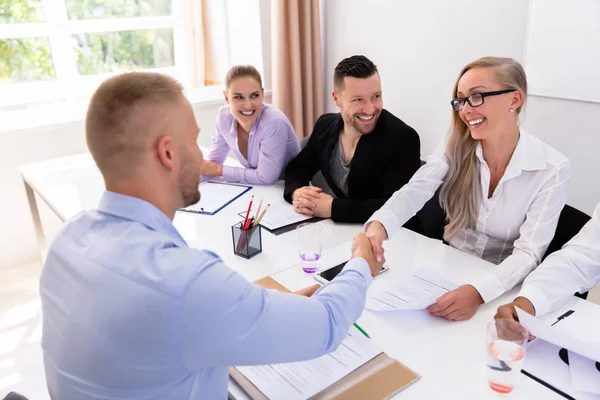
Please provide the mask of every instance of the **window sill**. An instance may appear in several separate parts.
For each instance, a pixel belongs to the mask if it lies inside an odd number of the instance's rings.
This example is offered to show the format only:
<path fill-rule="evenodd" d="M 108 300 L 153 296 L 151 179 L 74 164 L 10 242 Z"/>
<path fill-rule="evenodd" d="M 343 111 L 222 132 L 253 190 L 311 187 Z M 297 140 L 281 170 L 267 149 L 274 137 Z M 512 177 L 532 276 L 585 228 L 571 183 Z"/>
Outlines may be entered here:
<path fill-rule="evenodd" d="M 75 100 L 47 103 L 32 104 L 28 106 L 0 109 L 0 133 L 76 122 L 84 122 L 90 98 L 80 98 Z M 222 85 L 214 85 L 186 92 L 186 96 L 195 109 L 210 105 L 224 104 Z"/>

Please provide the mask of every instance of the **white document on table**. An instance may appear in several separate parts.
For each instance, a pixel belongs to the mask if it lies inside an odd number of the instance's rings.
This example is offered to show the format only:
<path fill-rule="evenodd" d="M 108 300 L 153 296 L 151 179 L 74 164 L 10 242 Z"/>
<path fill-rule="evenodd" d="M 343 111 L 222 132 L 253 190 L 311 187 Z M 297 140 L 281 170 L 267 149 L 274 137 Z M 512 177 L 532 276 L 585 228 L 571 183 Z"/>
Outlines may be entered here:
<path fill-rule="evenodd" d="M 382 281 L 374 280 L 368 291 L 367 296 L 366 308 L 373 311 L 386 311 L 419 310 L 424 309 L 435 303 L 436 299 L 451 290 L 455 289 L 459 286 L 437 272 L 426 268 L 420 268 L 414 272 L 412 276 L 402 282 Z"/>
<path fill-rule="evenodd" d="M 188 211 L 211 215 L 216 213 L 223 208 L 251 189 L 251 186 L 217 182 L 202 182 L 199 186 L 201 197 L 200 201 L 193 205 L 186 207 L 183 211 Z"/>
<path fill-rule="evenodd" d="M 568 353 L 570 374 L 573 388 L 576 390 L 600 395 L 600 370 L 596 367 L 597 362 L 573 352 L 569 351 Z"/>
<path fill-rule="evenodd" d="M 237 366 L 238 371 L 248 379 L 269 399 L 283 399 L 287 400 L 306 399 L 322 391 L 370 360 L 382 352 L 376 345 L 353 326 L 346 337 L 337 349 L 333 352 L 315 359 L 301 362 L 254 366 Z"/>
<path fill-rule="evenodd" d="M 547 324 L 543 321 L 520 309 L 516 308 L 520 323 L 531 332 L 530 333 L 538 338 L 546 341 L 596 361 L 600 361 L 600 343 L 592 343 L 573 336 Z"/>
<path fill-rule="evenodd" d="M 298 213 L 294 210 L 294 206 L 286 202 L 282 201 L 274 204 L 270 204 L 269 208 L 261 220 L 260 225 L 270 230 L 272 230 L 300 222 L 313 218 L 313 217 Z M 256 209 L 252 209 L 250 215 L 252 218 L 256 213 Z M 263 207 L 260 212 L 261 214 L 267 205 L 263 203 Z M 245 211 L 238 214 L 238 215 L 245 214 Z"/>

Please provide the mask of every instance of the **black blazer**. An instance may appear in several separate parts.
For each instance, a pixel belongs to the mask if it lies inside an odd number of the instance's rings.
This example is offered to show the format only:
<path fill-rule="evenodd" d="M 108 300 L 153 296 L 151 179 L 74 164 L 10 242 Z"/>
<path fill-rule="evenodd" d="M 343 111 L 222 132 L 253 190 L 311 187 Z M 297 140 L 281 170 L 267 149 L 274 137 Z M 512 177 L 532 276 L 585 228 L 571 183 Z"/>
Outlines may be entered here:
<path fill-rule="evenodd" d="M 306 147 L 289 163 L 285 170 L 285 178 L 284 199 L 291 203 L 293 192 L 297 189 L 308 185 L 314 174 L 320 170 L 337 197 L 332 202 L 332 220 L 340 222 L 352 222 L 363 223 L 388 200 L 391 195 L 409 181 L 420 166 L 420 139 L 415 130 L 384 109 L 381 113 L 374 131 L 362 135 L 358 142 L 350 167 L 348 182 L 349 198 L 333 183 L 328 162 L 345 124 L 340 114 L 324 114 L 317 121 Z"/>

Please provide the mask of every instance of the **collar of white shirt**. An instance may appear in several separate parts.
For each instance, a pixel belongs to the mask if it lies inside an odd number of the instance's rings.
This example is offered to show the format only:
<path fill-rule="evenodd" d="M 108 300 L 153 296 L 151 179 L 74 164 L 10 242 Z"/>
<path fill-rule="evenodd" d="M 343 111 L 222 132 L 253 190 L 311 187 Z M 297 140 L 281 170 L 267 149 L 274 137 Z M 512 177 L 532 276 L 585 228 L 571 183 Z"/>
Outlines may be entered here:
<path fill-rule="evenodd" d="M 140 223 L 152 230 L 166 234 L 173 238 L 181 247 L 187 247 L 187 244 L 174 226 L 171 220 L 161 211 L 153 205 L 141 199 L 110 191 L 105 191 L 98 205 L 98 211 L 120 218 Z"/>
<path fill-rule="evenodd" d="M 503 180 L 507 180 L 515 177 L 521 174 L 521 171 L 530 171 L 543 170 L 547 168 L 546 155 L 544 144 L 533 136 L 525 132 L 521 131 L 517 145 L 503 176 Z M 476 155 L 481 163 L 485 163 L 481 142 L 479 142 L 476 149 Z"/>

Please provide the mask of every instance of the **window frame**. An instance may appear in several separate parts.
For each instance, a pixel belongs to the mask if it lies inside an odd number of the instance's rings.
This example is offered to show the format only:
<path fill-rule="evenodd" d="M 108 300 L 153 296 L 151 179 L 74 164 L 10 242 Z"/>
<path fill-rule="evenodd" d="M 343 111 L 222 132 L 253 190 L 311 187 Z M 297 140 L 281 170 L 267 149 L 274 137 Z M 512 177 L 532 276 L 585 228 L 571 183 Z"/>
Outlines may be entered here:
<path fill-rule="evenodd" d="M 8 83 L 0 85 L 0 108 L 20 108 L 29 104 L 89 97 L 101 82 L 115 73 L 111 73 L 86 76 L 80 75 L 77 68 L 77 61 L 71 38 L 73 34 L 123 31 L 128 30 L 157 29 L 165 28 L 173 30 L 173 39 L 174 63 L 173 67 L 145 69 L 174 76 L 187 88 L 191 82 L 190 64 L 187 49 L 189 45 L 186 39 L 186 23 L 185 12 L 190 0 L 171 0 L 171 16 L 145 17 L 111 18 L 79 20 L 69 20 L 65 0 L 41 0 L 44 22 L 0 24 L 0 39 L 12 39 L 34 37 L 48 38 L 56 78 L 52 80 Z"/>

